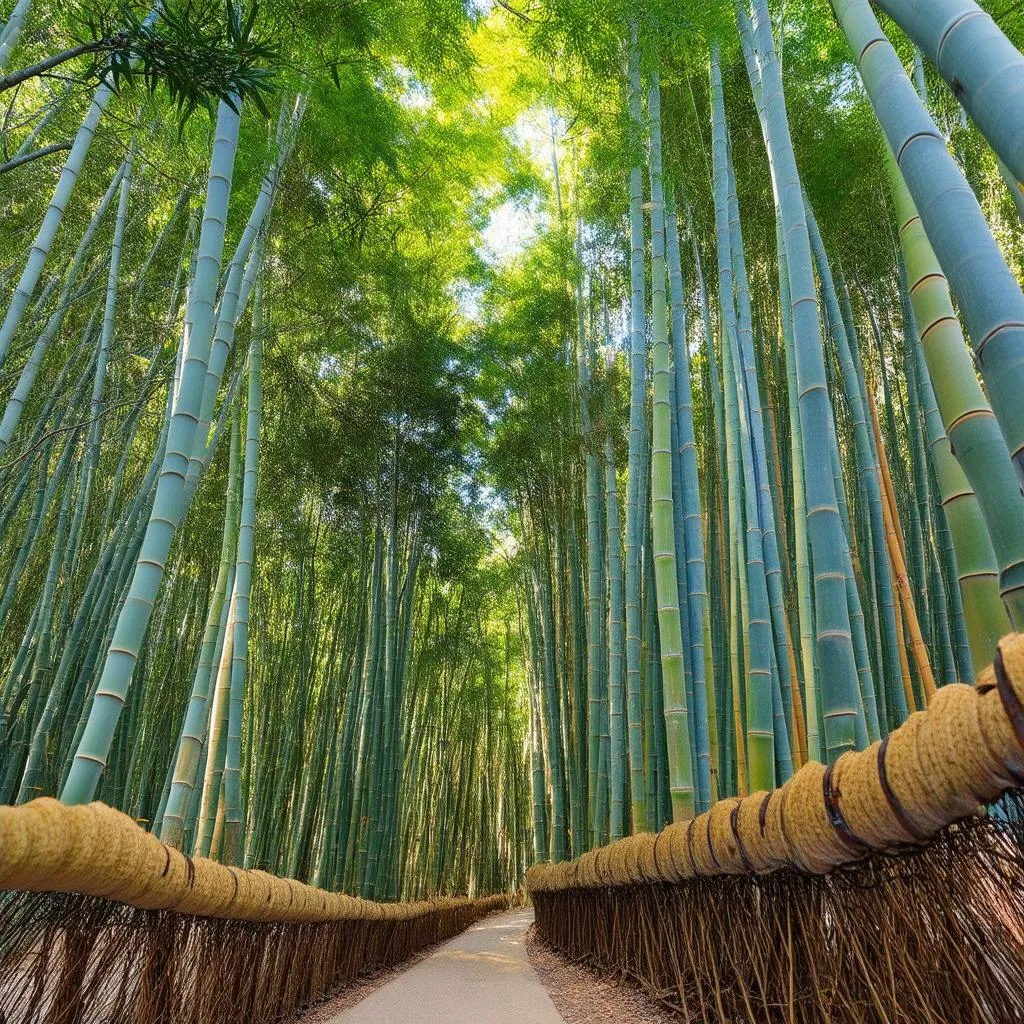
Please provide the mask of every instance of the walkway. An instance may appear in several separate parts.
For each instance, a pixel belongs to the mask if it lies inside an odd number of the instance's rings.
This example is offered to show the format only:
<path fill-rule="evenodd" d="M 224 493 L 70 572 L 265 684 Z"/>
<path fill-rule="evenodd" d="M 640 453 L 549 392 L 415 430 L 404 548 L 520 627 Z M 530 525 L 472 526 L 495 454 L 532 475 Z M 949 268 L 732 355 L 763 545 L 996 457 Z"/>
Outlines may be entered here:
<path fill-rule="evenodd" d="M 533 920 L 532 908 L 487 917 L 352 1007 L 328 1019 L 331 1024 L 562 1024 L 562 1019 L 529 963 L 524 943 L 525 935 Z"/>

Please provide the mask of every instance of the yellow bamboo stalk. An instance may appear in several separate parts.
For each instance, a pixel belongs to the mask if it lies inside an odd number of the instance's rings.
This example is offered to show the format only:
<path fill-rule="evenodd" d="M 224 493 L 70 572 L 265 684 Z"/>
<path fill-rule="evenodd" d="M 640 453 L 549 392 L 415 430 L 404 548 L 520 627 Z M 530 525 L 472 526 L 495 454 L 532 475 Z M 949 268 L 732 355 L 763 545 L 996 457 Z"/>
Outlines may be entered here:
<path fill-rule="evenodd" d="M 785 639 L 792 683 L 792 706 L 791 704 L 793 734 L 796 739 L 796 748 L 792 751 L 794 758 L 794 770 L 802 767 L 808 760 L 806 728 L 795 655 L 788 615 L 784 615 Z"/>
<path fill-rule="evenodd" d="M 742 617 L 739 607 L 739 586 L 736 573 L 730 571 L 730 628 L 733 634 L 730 640 L 730 670 L 736 753 L 737 777 L 737 794 L 744 797 L 749 794 L 745 740 L 745 733 L 741 713 L 738 650 L 741 639 L 735 635 L 737 628 L 742 632 Z"/>
<path fill-rule="evenodd" d="M 873 418 L 873 428 L 879 457 L 879 461 L 883 487 L 883 495 L 891 516 L 895 525 L 895 534 L 900 553 L 905 562 L 906 548 L 901 521 L 895 503 L 895 491 L 892 481 L 888 461 L 883 444 L 878 417 L 877 410 L 870 387 L 867 387 L 867 392 Z"/>
<path fill-rule="evenodd" d="M 719 763 L 719 739 L 717 729 L 717 713 L 714 666 L 711 633 L 709 602 L 705 602 L 703 623 L 706 694 L 706 703 L 708 719 L 709 747 L 711 762 L 711 800 L 713 804 L 719 800 L 719 784 L 718 779 Z"/>
<path fill-rule="evenodd" d="M 922 709 L 918 707 L 911 680 L 909 661 L 907 655 L 902 610 L 897 610 L 895 619 L 901 675 L 901 680 L 907 706 L 909 713 Z M 892 566 L 892 561 L 890 556 L 890 566 Z M 895 568 L 893 572 L 895 576 Z"/>
<path fill-rule="evenodd" d="M 926 703 L 936 693 L 936 686 L 923 639 L 910 585 L 903 552 L 897 542 L 898 535 L 896 529 L 899 519 L 895 511 L 895 499 L 892 491 L 887 458 L 881 437 L 876 407 L 873 394 L 868 389 L 868 398 L 876 440 L 880 465 L 882 469 L 882 481 L 887 500 L 883 502 L 883 510 L 887 545 L 906 623 L 906 631 L 909 635 L 911 652 L 921 681 Z M 897 615 L 897 626 L 901 625 Z"/>

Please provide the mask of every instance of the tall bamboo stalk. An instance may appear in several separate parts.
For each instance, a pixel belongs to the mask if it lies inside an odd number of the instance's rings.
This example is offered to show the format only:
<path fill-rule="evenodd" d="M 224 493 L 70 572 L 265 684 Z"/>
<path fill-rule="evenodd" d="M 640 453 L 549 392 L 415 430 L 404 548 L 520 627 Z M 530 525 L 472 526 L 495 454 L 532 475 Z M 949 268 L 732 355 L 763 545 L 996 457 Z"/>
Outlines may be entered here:
<path fill-rule="evenodd" d="M 189 294 L 189 333 L 185 341 L 182 379 L 171 416 L 168 438 L 153 508 L 140 557 L 136 565 L 130 593 L 119 619 L 73 766 L 60 798 L 69 804 L 90 801 L 106 763 L 114 733 L 126 696 L 163 574 L 173 535 L 184 513 L 185 477 L 193 446 L 213 332 L 214 306 L 240 118 L 238 112 L 222 102 L 219 109 L 195 283 Z"/>
<path fill-rule="evenodd" d="M 654 387 L 651 457 L 651 491 L 653 538 L 653 556 L 658 615 L 660 652 L 664 692 L 664 712 L 673 821 L 692 819 L 697 805 L 693 772 L 689 716 L 693 713 L 687 703 L 673 512 L 671 423 L 674 415 L 671 389 L 668 331 L 667 270 L 665 244 L 665 208 L 662 176 L 660 86 L 656 70 L 652 75 L 649 93 L 651 204 L 651 245 Z"/>
<path fill-rule="evenodd" d="M 644 828 L 647 816 L 644 769 L 641 681 L 641 552 L 645 517 L 641 500 L 641 458 L 643 449 L 646 366 L 644 244 L 643 235 L 643 178 L 641 165 L 634 165 L 630 171 L 629 187 L 630 233 L 630 404 L 624 581 L 625 586 L 626 709 L 629 757 L 631 820 L 634 831 Z M 629 48 L 629 87 L 628 102 L 631 126 L 639 141 L 641 126 L 641 89 L 638 26 L 633 21 Z"/>
<path fill-rule="evenodd" d="M 856 671 L 842 562 L 844 541 L 831 472 L 830 415 L 812 261 L 799 176 L 790 133 L 780 69 L 766 0 L 754 0 L 752 21 L 763 90 L 765 144 L 768 149 L 787 256 L 808 510 L 808 533 L 813 554 L 817 663 L 820 675 L 826 756 L 831 759 L 854 747 L 857 712 Z"/>

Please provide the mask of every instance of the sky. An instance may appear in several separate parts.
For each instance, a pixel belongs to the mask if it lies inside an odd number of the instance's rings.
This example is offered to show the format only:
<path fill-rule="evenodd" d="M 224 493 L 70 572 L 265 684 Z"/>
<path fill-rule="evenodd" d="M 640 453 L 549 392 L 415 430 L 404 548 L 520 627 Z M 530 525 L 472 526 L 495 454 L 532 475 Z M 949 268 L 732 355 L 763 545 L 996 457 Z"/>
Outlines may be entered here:
<path fill-rule="evenodd" d="M 506 201 L 494 210 L 487 226 L 482 233 L 483 242 L 482 255 L 491 263 L 499 265 L 513 259 L 527 247 L 548 224 L 549 216 L 538 197 L 528 202 Z M 564 125 L 559 117 L 552 126 L 550 112 L 545 109 L 532 108 L 520 115 L 511 131 L 511 138 L 515 145 L 527 155 L 544 178 L 551 179 L 552 127 L 558 140 L 564 133 Z M 564 154 L 559 146 L 558 162 L 564 161 Z"/>
<path fill-rule="evenodd" d="M 535 202 L 527 204 L 507 200 L 494 210 L 486 227 L 482 233 L 482 254 L 491 264 L 502 264 L 518 255 L 536 238 L 546 219 Z"/>

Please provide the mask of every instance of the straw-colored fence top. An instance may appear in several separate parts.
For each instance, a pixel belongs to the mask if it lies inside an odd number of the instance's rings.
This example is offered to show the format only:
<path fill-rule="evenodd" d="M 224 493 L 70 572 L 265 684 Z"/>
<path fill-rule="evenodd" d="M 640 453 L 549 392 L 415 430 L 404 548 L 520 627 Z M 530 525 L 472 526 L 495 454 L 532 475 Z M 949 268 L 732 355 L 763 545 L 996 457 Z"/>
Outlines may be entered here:
<path fill-rule="evenodd" d="M 480 901 L 461 899 L 384 904 L 331 892 L 264 872 L 224 866 L 207 858 L 189 858 L 140 828 L 130 817 L 100 802 L 69 807 L 52 798 L 41 798 L 19 807 L 0 806 L 0 890 L 74 892 L 106 898 L 142 909 L 170 910 L 191 915 L 258 922 L 315 923 L 345 920 L 407 921 L 438 911 L 457 908 Z M 493 897 L 496 906 L 505 898 Z"/>
<path fill-rule="evenodd" d="M 981 805 L 1024 783 L 1024 634 L 1011 634 L 1000 641 L 995 661 L 982 673 L 975 686 L 949 685 L 938 690 L 926 711 L 915 713 L 886 739 L 862 751 L 845 753 L 831 767 L 809 762 L 779 789 L 719 801 L 706 813 L 656 833 L 638 834 L 582 855 L 574 861 L 535 865 L 527 874 L 527 889 L 536 892 L 660 882 L 677 883 L 697 877 L 766 873 L 786 867 L 819 875 L 862 858 L 873 850 L 927 841 L 953 822 L 977 813 Z"/>

